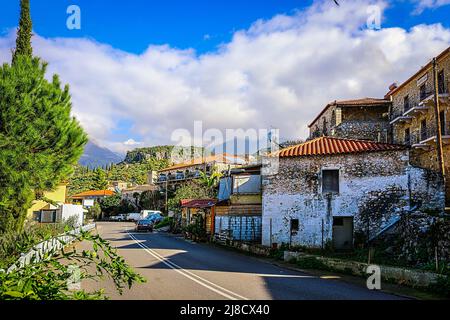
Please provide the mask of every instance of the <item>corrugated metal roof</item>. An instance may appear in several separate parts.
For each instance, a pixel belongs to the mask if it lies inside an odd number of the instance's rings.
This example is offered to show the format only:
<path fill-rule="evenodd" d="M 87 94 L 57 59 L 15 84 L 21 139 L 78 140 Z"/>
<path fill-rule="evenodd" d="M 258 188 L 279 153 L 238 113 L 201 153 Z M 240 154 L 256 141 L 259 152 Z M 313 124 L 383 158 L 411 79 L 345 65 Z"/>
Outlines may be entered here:
<path fill-rule="evenodd" d="M 283 149 L 273 154 L 273 156 L 286 157 L 312 156 L 323 155 L 349 154 L 352 153 L 375 152 L 380 151 L 401 150 L 406 148 L 405 146 L 380 143 L 369 141 L 345 139 L 330 137 L 321 137 L 298 145 Z"/>
<path fill-rule="evenodd" d="M 185 200 L 181 200 L 181 206 L 185 208 L 206 208 L 213 207 L 217 202 L 217 200 L 215 199 L 183 199 Z"/>

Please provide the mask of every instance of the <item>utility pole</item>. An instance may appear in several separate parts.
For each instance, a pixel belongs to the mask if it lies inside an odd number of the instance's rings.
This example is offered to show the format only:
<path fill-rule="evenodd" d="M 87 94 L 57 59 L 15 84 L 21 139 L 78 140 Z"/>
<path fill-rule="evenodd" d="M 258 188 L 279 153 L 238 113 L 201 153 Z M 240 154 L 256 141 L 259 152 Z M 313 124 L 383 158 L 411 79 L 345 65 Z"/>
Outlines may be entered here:
<path fill-rule="evenodd" d="M 438 79 L 437 62 L 435 57 L 433 60 L 433 67 L 434 89 L 435 115 L 436 119 L 437 131 L 436 139 L 437 155 L 440 171 L 443 179 L 444 187 L 445 192 L 446 190 L 446 173 L 443 155 L 442 132 L 442 125 L 440 117 L 439 94 L 439 86 Z"/>
<path fill-rule="evenodd" d="M 165 209 L 167 215 L 168 213 L 168 177 L 167 175 L 165 186 Z"/>

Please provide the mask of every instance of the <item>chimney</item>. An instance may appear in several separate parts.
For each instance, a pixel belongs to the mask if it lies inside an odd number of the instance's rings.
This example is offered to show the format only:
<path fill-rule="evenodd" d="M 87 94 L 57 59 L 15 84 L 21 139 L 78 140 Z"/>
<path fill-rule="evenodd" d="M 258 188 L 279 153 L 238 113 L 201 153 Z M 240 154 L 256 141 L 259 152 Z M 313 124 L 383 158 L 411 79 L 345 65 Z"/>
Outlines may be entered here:
<path fill-rule="evenodd" d="M 389 91 L 395 90 L 398 86 L 396 82 L 392 83 L 389 87 Z"/>

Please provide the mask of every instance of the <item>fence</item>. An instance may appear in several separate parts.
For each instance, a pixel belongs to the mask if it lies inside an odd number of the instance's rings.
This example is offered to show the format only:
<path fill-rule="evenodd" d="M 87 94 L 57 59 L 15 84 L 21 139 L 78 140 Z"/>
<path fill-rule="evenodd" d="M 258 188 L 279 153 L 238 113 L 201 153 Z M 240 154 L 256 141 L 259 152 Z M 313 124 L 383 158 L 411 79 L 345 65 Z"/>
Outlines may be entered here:
<path fill-rule="evenodd" d="M 21 268 L 29 264 L 34 262 L 38 262 L 42 260 L 46 254 L 53 253 L 63 249 L 67 245 L 74 241 L 77 235 L 81 234 L 81 230 L 85 232 L 93 229 L 97 226 L 94 224 L 90 224 L 74 230 L 67 233 L 51 239 L 40 243 L 36 245 L 27 253 L 22 255 L 17 262 L 10 267 L 7 272 L 11 272 L 17 269 L 17 268 Z"/>
<path fill-rule="evenodd" d="M 215 233 L 219 238 L 223 242 L 226 237 L 227 240 L 242 241 L 244 242 L 259 243 L 261 242 L 262 234 L 262 220 L 261 216 L 220 216 L 215 218 Z"/>

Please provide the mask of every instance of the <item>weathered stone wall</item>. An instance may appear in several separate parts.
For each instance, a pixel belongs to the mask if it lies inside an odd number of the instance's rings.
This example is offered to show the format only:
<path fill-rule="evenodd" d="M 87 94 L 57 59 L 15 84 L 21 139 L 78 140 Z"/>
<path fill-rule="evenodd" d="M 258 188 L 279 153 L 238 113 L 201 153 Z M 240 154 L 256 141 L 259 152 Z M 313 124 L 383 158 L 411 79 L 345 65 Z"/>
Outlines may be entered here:
<path fill-rule="evenodd" d="M 419 105 L 420 101 L 420 79 L 426 79 L 425 84 L 427 93 L 432 94 L 434 89 L 434 83 L 432 66 L 426 70 L 420 73 L 399 89 L 392 95 L 392 120 L 404 113 L 404 97 L 409 96 L 410 105 L 414 107 Z M 434 130 L 436 121 L 434 106 L 432 102 L 430 107 L 424 112 L 414 114 L 410 122 L 398 122 L 393 125 L 393 142 L 401 144 L 405 143 L 405 130 L 409 128 L 412 140 L 412 144 L 419 142 L 421 130 L 421 121 L 426 119 L 428 131 Z M 436 171 L 439 171 L 439 164 L 437 160 L 437 153 L 435 145 L 431 142 L 429 150 L 419 149 L 413 149 L 411 155 L 411 164 Z M 444 70 L 445 86 L 448 93 L 450 90 L 450 54 L 448 54 L 438 61 L 438 71 Z M 444 125 L 446 135 L 450 135 L 450 97 L 441 97 L 440 111 L 444 111 L 445 117 Z M 446 169 L 450 173 L 450 144 L 444 145 L 444 158 Z M 447 199 L 450 199 L 450 186 L 447 189 Z"/>
<path fill-rule="evenodd" d="M 376 233 L 396 214 L 395 210 L 409 205 L 412 196 L 412 204 L 425 205 L 431 208 L 443 210 L 443 195 L 442 186 L 425 170 L 409 166 L 408 150 L 395 151 L 321 157 L 280 158 L 279 173 L 264 178 L 263 189 L 263 245 L 274 243 L 289 243 L 291 239 L 293 245 L 303 245 L 313 247 L 321 247 L 323 242 L 329 242 L 332 238 L 332 227 L 333 217 L 354 217 L 355 231 L 366 232 L 368 222 L 370 234 Z M 322 194 L 321 189 L 321 169 L 340 169 L 340 194 Z M 290 219 L 299 219 L 299 232 L 290 239 Z"/>
<path fill-rule="evenodd" d="M 331 106 L 314 122 L 310 128 L 310 138 L 314 138 L 320 136 L 332 136 L 342 138 L 387 142 L 390 138 L 389 133 L 389 120 L 387 115 L 389 111 L 389 105 L 384 106 L 358 106 L 354 107 L 342 106 Z M 339 110 L 341 110 L 341 122 L 335 122 Z M 335 117 L 332 116 L 335 112 Z"/>
<path fill-rule="evenodd" d="M 332 136 L 340 138 L 352 139 L 367 140 L 380 142 L 387 143 L 390 141 L 389 132 L 389 125 L 387 121 L 373 122 L 353 121 L 349 121 L 341 124 L 335 127 Z"/>
<path fill-rule="evenodd" d="M 436 257 L 441 262 L 450 262 L 450 220 L 434 216 L 427 212 L 425 213 L 418 211 L 411 214 L 404 214 L 397 227 L 397 232 L 398 236 L 396 242 L 392 243 L 399 257 L 407 261 L 412 264 L 424 264 L 434 262 Z"/>
<path fill-rule="evenodd" d="M 408 95 L 411 105 L 418 105 L 420 101 L 420 88 L 418 85 L 418 79 L 426 79 L 425 83 L 426 85 L 426 91 L 430 93 L 434 90 L 433 70 L 431 66 L 429 69 L 424 71 L 420 73 L 399 89 L 392 95 L 392 110 L 393 114 L 402 114 L 404 111 L 404 97 Z M 444 74 L 447 87 L 448 88 L 450 76 L 450 55 L 448 54 L 438 61 L 438 70 L 444 70 Z"/>

